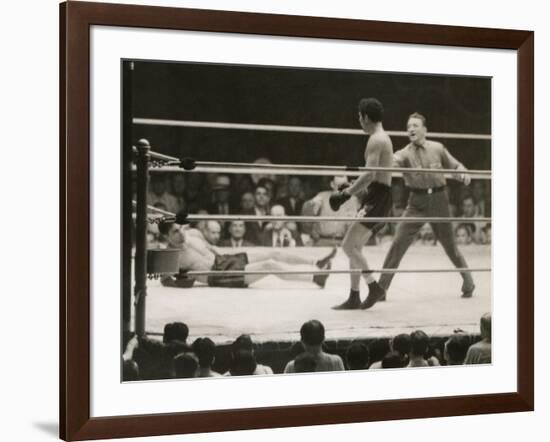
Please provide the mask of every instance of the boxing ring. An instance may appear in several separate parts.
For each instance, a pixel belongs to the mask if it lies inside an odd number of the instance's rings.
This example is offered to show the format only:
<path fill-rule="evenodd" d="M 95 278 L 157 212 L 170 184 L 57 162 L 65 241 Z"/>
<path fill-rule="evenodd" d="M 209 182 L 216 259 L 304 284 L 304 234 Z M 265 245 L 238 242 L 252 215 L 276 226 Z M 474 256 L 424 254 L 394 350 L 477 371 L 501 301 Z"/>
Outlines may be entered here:
<path fill-rule="evenodd" d="M 421 329 L 432 336 L 448 335 L 458 328 L 470 333 L 478 333 L 480 316 L 491 309 L 491 245 L 470 245 L 460 249 L 469 265 L 467 269 L 453 268 L 441 246 L 415 245 L 411 246 L 398 269 L 384 269 L 382 264 L 391 242 L 365 247 L 364 252 L 373 273 L 396 273 L 387 301 L 378 303 L 374 309 L 341 311 L 330 308 L 345 298 L 349 288 L 349 273 L 365 273 L 360 269 L 349 269 L 348 261 L 342 250 L 338 250 L 331 269 L 295 269 L 284 273 L 330 274 L 325 288 L 320 290 L 312 283 L 300 281 L 286 281 L 276 277 L 277 271 L 189 271 L 188 276 L 226 275 L 251 273 L 269 275 L 245 288 L 220 288 L 198 283 L 191 288 L 163 287 L 155 275 L 178 271 L 173 268 L 152 270 L 148 257 L 146 232 L 148 223 L 170 221 L 182 224 L 205 220 L 282 221 L 313 222 L 334 220 L 341 221 L 358 221 L 356 217 L 335 217 L 224 215 L 175 214 L 148 206 L 146 198 L 149 173 L 261 173 L 293 175 L 357 176 L 367 171 L 391 171 L 393 176 L 402 176 L 402 172 L 441 173 L 450 178 L 464 172 L 478 179 L 491 179 L 491 170 L 467 170 L 358 167 L 202 162 L 187 158 L 180 159 L 152 152 L 147 140 L 140 140 L 135 147 L 137 190 L 134 206 L 136 210 L 136 246 L 134 264 L 134 306 L 132 320 L 136 334 L 161 335 L 165 323 L 176 321 L 187 322 L 192 337 L 208 336 L 217 343 L 228 343 L 243 333 L 251 334 L 256 342 L 297 340 L 302 322 L 318 318 L 325 326 L 327 339 L 342 339 L 388 337 Z M 447 217 L 443 218 L 382 217 L 368 219 L 373 222 L 491 222 L 491 218 L 482 217 L 470 218 Z M 460 298 L 460 272 L 473 271 L 476 285 L 475 295 L 469 299 Z M 305 255 L 329 253 L 329 249 L 320 247 L 299 247 L 292 250 Z M 147 214 L 152 210 L 161 217 L 152 218 Z M 227 249 L 228 254 L 236 250 Z"/>

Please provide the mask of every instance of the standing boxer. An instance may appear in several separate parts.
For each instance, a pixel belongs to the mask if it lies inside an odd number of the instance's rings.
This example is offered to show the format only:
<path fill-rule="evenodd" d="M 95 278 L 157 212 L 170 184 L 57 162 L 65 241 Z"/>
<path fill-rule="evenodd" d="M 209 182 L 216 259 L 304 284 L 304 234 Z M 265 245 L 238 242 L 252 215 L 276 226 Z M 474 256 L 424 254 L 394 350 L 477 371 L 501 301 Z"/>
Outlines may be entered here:
<path fill-rule="evenodd" d="M 460 172 L 458 178 L 467 186 L 470 182 L 470 176 L 465 172 L 466 168 L 450 154 L 441 143 L 425 139 L 427 131 L 425 116 L 414 112 L 408 119 L 407 128 L 410 143 L 394 155 L 394 167 L 409 168 L 440 169 L 454 169 Z M 446 181 L 444 173 L 403 173 L 405 184 L 410 190 L 408 204 L 403 217 L 450 217 L 448 196 L 446 190 Z M 401 260 L 420 229 L 426 223 L 402 223 L 398 224 L 393 242 L 384 261 L 383 268 L 396 269 L 399 265 Z M 446 253 L 456 268 L 467 268 L 466 261 L 456 245 L 451 223 L 447 222 L 431 223 L 435 235 L 442 245 Z M 462 298 L 471 298 L 475 287 L 470 271 L 461 273 L 463 279 L 462 290 Z M 379 280 L 380 285 L 387 291 L 391 283 L 394 273 L 384 273 Z"/>
<path fill-rule="evenodd" d="M 368 222 L 369 217 L 385 217 L 390 213 L 392 206 L 391 181 L 392 177 L 391 172 L 369 171 L 360 176 L 353 184 L 334 193 L 329 200 L 332 209 L 336 211 L 353 195 L 367 191 L 357 216 L 368 218 L 364 222 L 357 222 L 351 225 L 344 238 L 342 246 L 349 259 L 350 269 L 362 269 L 364 277 L 369 289 L 368 297 L 362 303 L 360 297 L 360 283 L 361 275 L 357 273 L 350 273 L 350 281 L 351 285 L 348 299 L 343 303 L 332 308 L 337 310 L 364 309 L 368 308 L 385 295 L 385 291 L 375 280 L 370 272 L 366 259 L 361 251 L 371 235 L 375 234 L 383 227 L 385 223 Z M 360 99 L 359 106 L 359 122 L 364 132 L 370 136 L 367 143 L 364 156 L 366 167 L 391 167 L 393 159 L 393 148 L 391 140 L 383 128 L 383 106 L 377 99 L 373 98 Z"/>

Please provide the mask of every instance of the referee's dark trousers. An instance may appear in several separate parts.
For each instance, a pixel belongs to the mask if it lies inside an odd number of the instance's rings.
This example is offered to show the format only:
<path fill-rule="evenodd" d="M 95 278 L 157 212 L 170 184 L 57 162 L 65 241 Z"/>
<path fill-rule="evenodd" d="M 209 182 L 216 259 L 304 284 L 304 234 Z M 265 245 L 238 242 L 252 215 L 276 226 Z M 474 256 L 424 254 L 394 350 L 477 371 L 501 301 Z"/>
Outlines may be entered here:
<path fill-rule="evenodd" d="M 407 207 L 402 217 L 450 217 L 448 197 L 445 186 L 435 189 L 411 190 Z M 391 246 L 384 261 L 383 268 L 398 268 L 403 257 L 424 223 L 399 223 Z M 437 239 L 442 245 L 446 253 L 456 268 L 466 268 L 467 264 L 456 244 L 452 225 L 449 221 L 442 223 L 430 223 Z M 461 272 L 463 280 L 462 291 L 466 292 L 474 289 L 474 283 L 470 272 Z M 388 290 L 395 273 L 383 273 L 380 278 L 379 283 L 384 289 Z"/>

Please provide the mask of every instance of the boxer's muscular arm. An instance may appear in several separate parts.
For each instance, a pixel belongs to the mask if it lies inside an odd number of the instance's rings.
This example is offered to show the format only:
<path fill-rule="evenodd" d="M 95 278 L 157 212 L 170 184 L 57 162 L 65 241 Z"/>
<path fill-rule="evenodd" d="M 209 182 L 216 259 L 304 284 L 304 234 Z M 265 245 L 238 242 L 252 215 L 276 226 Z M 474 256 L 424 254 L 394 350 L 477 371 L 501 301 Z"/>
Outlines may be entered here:
<path fill-rule="evenodd" d="M 365 152 L 366 167 L 378 167 L 379 165 L 381 152 L 385 144 L 384 140 L 378 139 L 371 139 L 368 143 Z M 373 181 L 376 175 L 376 171 L 368 171 L 358 177 L 351 186 L 344 190 L 344 192 L 349 194 L 354 195 L 363 190 Z"/>

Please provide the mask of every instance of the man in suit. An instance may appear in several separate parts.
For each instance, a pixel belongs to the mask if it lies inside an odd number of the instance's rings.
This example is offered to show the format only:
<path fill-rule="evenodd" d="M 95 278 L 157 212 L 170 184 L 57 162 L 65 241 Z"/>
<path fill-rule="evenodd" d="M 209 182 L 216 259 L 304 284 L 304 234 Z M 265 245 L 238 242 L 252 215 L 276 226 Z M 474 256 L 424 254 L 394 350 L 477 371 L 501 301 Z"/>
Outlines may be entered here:
<path fill-rule="evenodd" d="M 230 237 L 222 240 L 219 244 L 220 247 L 230 247 L 234 248 L 245 247 L 250 247 L 255 245 L 244 238 L 246 231 L 245 221 L 239 220 L 234 220 L 229 223 L 228 231 Z"/>
<path fill-rule="evenodd" d="M 297 231 L 292 232 L 291 230 L 287 228 L 284 221 L 273 221 L 268 224 L 262 233 L 261 237 L 262 239 L 261 245 L 268 247 L 290 247 L 301 246 L 303 245 L 300 237 Z M 272 207 L 270 211 L 270 216 L 285 216 L 285 210 L 283 206 L 277 204 Z"/>
<path fill-rule="evenodd" d="M 299 177 L 295 176 L 289 179 L 288 188 L 288 196 L 282 198 L 279 202 L 284 208 L 286 213 L 290 216 L 296 216 L 301 214 L 304 201 L 302 198 L 302 183 Z"/>
<path fill-rule="evenodd" d="M 208 205 L 207 210 L 209 214 L 218 215 L 228 215 L 237 213 L 236 207 L 232 200 L 231 181 L 228 175 L 217 175 L 211 190 L 212 190 L 212 202 Z M 221 236 L 225 238 L 229 236 L 228 231 L 228 223 L 224 221 L 220 221 L 220 225 L 222 229 L 222 234 Z"/>
<path fill-rule="evenodd" d="M 254 194 L 254 207 L 251 209 L 241 210 L 241 214 L 250 215 L 264 216 L 269 214 L 270 200 L 268 190 L 263 185 L 257 185 Z M 245 238 L 252 243 L 256 245 L 262 245 L 262 234 L 268 222 L 263 221 L 246 222 L 246 229 Z"/>

